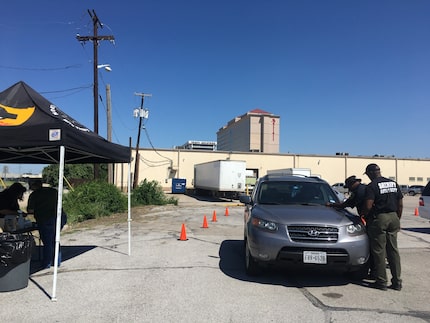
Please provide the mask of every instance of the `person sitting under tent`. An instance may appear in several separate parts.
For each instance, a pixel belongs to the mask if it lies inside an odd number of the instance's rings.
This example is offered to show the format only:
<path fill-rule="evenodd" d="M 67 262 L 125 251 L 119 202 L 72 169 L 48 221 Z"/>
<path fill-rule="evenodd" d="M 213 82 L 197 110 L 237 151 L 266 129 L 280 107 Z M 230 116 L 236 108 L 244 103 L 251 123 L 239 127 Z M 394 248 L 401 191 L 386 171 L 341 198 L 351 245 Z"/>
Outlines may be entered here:
<path fill-rule="evenodd" d="M 0 219 L 7 215 L 18 215 L 20 210 L 19 201 L 20 199 L 22 202 L 24 192 L 26 192 L 26 188 L 20 183 L 16 182 L 11 185 L 11 186 L 0 192 Z"/>
<path fill-rule="evenodd" d="M 54 261 L 55 242 L 56 230 L 57 201 L 58 197 L 58 192 L 55 188 L 49 187 L 43 187 L 41 180 L 36 180 L 30 184 L 30 189 L 34 191 L 29 196 L 27 208 L 28 213 L 33 213 L 36 221 L 41 239 L 43 244 L 43 250 L 42 269 L 46 269 L 53 265 Z M 61 250 L 58 259 L 58 267 L 61 262 Z M 62 220 L 62 227 L 64 224 Z"/>

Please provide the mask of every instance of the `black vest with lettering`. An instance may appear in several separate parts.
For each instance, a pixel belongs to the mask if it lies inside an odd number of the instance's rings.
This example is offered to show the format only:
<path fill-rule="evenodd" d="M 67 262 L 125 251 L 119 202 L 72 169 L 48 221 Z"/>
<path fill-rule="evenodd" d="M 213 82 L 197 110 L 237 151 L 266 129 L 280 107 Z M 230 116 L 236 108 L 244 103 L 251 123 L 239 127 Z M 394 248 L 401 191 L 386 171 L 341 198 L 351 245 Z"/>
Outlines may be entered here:
<path fill-rule="evenodd" d="M 366 191 L 366 200 L 374 200 L 374 205 L 371 211 L 371 214 L 376 215 L 380 213 L 397 212 L 398 200 L 403 198 L 400 188 L 396 182 L 392 180 L 382 177 L 377 177 L 367 186 Z"/>

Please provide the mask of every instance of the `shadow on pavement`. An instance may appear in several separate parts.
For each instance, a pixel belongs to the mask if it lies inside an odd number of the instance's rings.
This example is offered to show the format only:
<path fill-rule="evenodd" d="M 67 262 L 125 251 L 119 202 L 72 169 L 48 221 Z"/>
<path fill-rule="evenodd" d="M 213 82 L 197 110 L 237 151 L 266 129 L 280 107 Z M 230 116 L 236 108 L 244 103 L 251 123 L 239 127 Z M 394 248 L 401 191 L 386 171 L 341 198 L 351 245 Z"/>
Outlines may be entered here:
<path fill-rule="evenodd" d="M 402 228 L 402 230 L 406 231 L 410 231 L 419 233 L 430 234 L 430 227 L 426 228 Z"/>
<path fill-rule="evenodd" d="M 98 246 L 92 245 L 79 245 L 75 246 L 61 246 L 62 263 L 70 259 L 85 253 L 97 247 Z M 42 248 L 41 246 L 36 246 L 34 247 L 30 267 L 30 274 L 33 274 L 41 270 Z"/>
<path fill-rule="evenodd" d="M 345 273 L 328 270 L 299 268 L 295 269 L 291 269 L 268 267 L 263 270 L 263 273 L 257 276 L 249 276 L 245 273 L 244 258 L 244 251 L 243 240 L 224 240 L 221 245 L 219 251 L 220 260 L 219 267 L 224 274 L 235 279 L 264 284 L 268 284 L 281 285 L 287 287 L 313 287 L 336 286 L 346 285 L 351 283 L 359 285 L 363 285 L 361 281 L 354 281 Z"/>
<path fill-rule="evenodd" d="M 210 196 L 194 195 L 190 194 L 186 194 L 186 195 L 199 201 L 212 202 L 229 202 L 232 200 L 227 198 L 222 198 Z"/>

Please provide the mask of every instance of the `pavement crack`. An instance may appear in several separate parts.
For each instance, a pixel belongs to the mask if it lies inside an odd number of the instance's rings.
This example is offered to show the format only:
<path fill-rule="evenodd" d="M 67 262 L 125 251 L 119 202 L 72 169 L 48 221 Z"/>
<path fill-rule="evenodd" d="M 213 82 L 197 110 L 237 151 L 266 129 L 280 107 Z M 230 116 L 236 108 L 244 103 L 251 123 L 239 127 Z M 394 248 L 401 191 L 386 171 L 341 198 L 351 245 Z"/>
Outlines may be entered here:
<path fill-rule="evenodd" d="M 425 244 L 429 246 L 430 246 L 430 242 L 426 240 L 421 237 L 414 235 L 408 232 L 403 229 L 402 228 L 401 233 L 411 238 L 413 238 L 420 242 Z M 417 249 L 416 247 L 415 249 Z"/>
<path fill-rule="evenodd" d="M 394 315 L 418 318 L 430 322 L 430 311 L 400 311 L 377 309 L 354 308 L 350 307 L 337 307 L 329 306 L 323 303 L 320 299 L 315 296 L 304 287 L 299 287 L 299 289 L 304 296 L 310 301 L 312 305 L 324 311 L 348 312 L 352 311 L 359 312 L 365 312 Z"/>
<path fill-rule="evenodd" d="M 109 271 L 113 272 L 118 271 L 118 272 L 125 271 L 131 271 L 162 270 L 166 270 L 189 269 L 196 269 L 200 268 L 211 269 L 219 269 L 219 266 L 201 265 L 195 265 L 191 266 L 172 266 L 168 267 L 164 266 L 140 267 L 126 268 L 103 268 L 99 267 L 93 268 L 87 268 L 65 269 L 58 270 L 58 274 L 64 274 L 76 272 L 103 272 L 101 271 L 109 272 Z M 53 272 L 48 272 L 40 273 L 29 275 L 33 278 L 38 277 L 49 276 L 53 275 Z"/>

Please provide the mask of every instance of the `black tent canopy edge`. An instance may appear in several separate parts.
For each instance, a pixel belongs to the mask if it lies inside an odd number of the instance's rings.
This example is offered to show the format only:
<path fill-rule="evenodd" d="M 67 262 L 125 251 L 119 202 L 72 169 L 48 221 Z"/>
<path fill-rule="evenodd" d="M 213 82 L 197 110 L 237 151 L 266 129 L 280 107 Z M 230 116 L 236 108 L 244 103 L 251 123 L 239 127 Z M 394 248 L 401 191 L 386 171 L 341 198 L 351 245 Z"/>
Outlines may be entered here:
<path fill-rule="evenodd" d="M 60 158 L 59 153 L 59 148 L 46 146 L 47 147 L 37 147 L 37 150 L 33 147 L 22 148 L 10 147 L 0 147 L 0 162 L 8 164 L 54 164 L 58 163 Z M 112 158 L 107 158 L 104 156 L 99 155 L 73 148 L 67 147 L 65 151 L 65 160 L 67 164 L 103 163 L 112 163 Z M 119 161 L 114 158 L 115 162 L 121 162 L 128 163 L 128 160 Z"/>
<path fill-rule="evenodd" d="M 61 146 L 65 147 L 64 162 L 72 164 L 97 163 L 129 163 L 131 159 L 131 148 L 110 142 L 90 130 L 63 112 L 57 107 L 25 83 L 21 81 L 0 93 L 0 162 L 14 164 L 22 163 L 27 164 L 52 164 L 59 163 Z M 54 129 L 60 136 L 52 141 L 48 133 Z M 31 115 L 25 119 L 24 115 Z"/>

